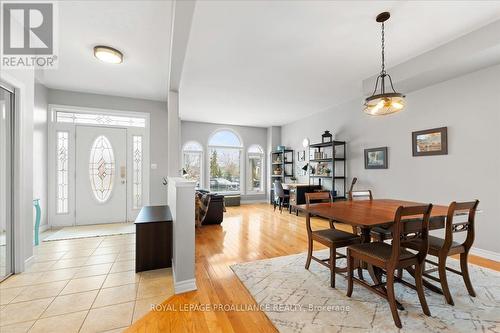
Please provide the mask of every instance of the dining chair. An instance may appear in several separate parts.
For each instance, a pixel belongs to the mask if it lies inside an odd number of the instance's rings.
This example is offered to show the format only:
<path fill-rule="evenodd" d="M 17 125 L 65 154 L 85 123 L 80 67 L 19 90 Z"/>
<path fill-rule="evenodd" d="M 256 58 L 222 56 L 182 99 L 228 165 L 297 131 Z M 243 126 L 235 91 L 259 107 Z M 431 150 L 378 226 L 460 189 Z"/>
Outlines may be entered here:
<path fill-rule="evenodd" d="M 449 289 L 446 272 L 447 270 L 451 272 L 462 276 L 469 295 L 475 297 L 476 295 L 469 276 L 468 267 L 468 255 L 473 243 L 475 235 L 474 226 L 475 216 L 479 200 L 468 202 L 452 202 L 449 206 L 445 226 L 445 239 L 433 236 L 429 236 L 429 254 L 438 258 L 438 263 L 427 259 L 426 262 L 438 267 L 423 272 L 423 276 L 440 283 L 443 294 L 448 304 L 455 305 Z M 460 262 L 461 272 L 446 266 L 446 261 L 448 257 L 453 255 L 460 255 Z M 421 245 L 421 239 L 414 239 L 407 242 L 403 242 L 401 246 L 411 249 L 418 249 Z M 453 234 L 460 232 L 468 232 L 463 243 L 459 243 L 453 240 Z M 454 222 L 454 217 L 459 213 L 463 213 L 467 212 L 467 221 L 463 222 Z M 437 270 L 439 274 L 439 278 L 429 274 Z"/>
<path fill-rule="evenodd" d="M 275 212 L 277 206 L 279 206 L 280 213 L 282 213 L 283 205 L 289 205 L 289 201 L 290 197 L 288 194 L 285 194 L 282 184 L 280 181 L 276 180 L 273 184 L 274 190 L 274 198 L 273 202 L 274 206 L 274 210 Z"/>
<path fill-rule="evenodd" d="M 351 189 L 348 193 L 348 198 L 350 201 L 357 200 L 373 200 L 373 195 L 371 190 L 360 190 L 354 191 L 351 185 Z M 374 239 L 378 241 L 382 241 L 386 239 L 390 239 L 391 231 L 382 227 L 378 226 L 371 229 L 371 235 Z M 359 233 L 358 228 L 353 226 L 353 232 Z"/>
<path fill-rule="evenodd" d="M 337 269 L 336 264 L 336 259 L 346 258 L 345 254 L 337 253 L 337 249 L 361 242 L 361 237 L 355 234 L 343 231 L 333 228 L 312 231 L 310 220 L 310 214 L 306 214 L 306 226 L 308 238 L 308 253 L 305 268 L 308 270 L 312 259 L 330 269 L 330 284 L 332 288 L 335 288 L 335 274 L 342 271 L 342 269 Z M 315 193 L 305 193 L 306 204 L 306 208 L 309 209 L 311 201 L 326 200 L 332 201 L 331 192 L 317 192 Z M 316 241 L 328 247 L 330 250 L 329 258 L 325 259 L 321 259 L 312 255 L 313 251 L 313 241 Z M 358 264 L 358 274 L 361 269 Z"/>
<path fill-rule="evenodd" d="M 395 280 L 405 282 L 404 284 L 416 289 L 423 312 L 430 317 L 430 312 L 425 297 L 423 286 L 423 265 L 426 257 L 428 245 L 428 239 L 429 219 L 432 208 L 432 204 L 429 205 L 401 207 L 396 210 L 393 226 L 393 237 L 392 244 L 388 244 L 384 242 L 376 242 L 356 244 L 347 247 L 348 267 L 348 285 L 347 296 L 351 298 L 353 290 L 353 282 L 355 281 L 375 293 L 386 299 L 389 303 L 393 319 L 396 326 L 400 328 L 402 327 L 398 312 L 398 305 L 395 298 L 394 287 Z M 410 216 L 414 219 L 418 214 L 422 216 L 421 228 L 419 234 L 421 241 L 417 249 L 418 253 L 413 253 L 401 247 L 401 238 L 404 234 L 404 228 L 402 218 Z M 385 270 L 386 278 L 386 282 L 373 285 L 370 285 L 363 280 L 356 279 L 353 275 L 354 263 L 362 261 L 379 268 Z M 398 269 L 410 268 L 415 265 L 415 279 L 416 287 L 396 277 L 394 272 Z"/>

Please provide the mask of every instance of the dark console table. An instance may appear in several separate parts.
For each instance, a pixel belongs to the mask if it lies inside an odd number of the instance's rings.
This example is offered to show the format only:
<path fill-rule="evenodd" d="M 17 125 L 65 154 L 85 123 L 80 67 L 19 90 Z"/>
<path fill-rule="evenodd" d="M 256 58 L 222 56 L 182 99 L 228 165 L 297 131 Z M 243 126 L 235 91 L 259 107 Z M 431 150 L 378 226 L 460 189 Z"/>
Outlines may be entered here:
<path fill-rule="evenodd" d="M 136 229 L 136 272 L 171 267 L 172 263 L 172 218 L 169 206 L 144 206 L 141 210 L 135 221 Z"/>

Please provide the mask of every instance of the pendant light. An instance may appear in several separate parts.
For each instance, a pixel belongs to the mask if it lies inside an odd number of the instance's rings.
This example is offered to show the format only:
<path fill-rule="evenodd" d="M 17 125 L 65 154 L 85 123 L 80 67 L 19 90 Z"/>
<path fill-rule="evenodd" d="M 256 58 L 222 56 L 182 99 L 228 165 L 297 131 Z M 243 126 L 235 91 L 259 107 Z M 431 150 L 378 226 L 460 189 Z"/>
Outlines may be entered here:
<path fill-rule="evenodd" d="M 382 64 L 381 71 L 376 80 L 375 88 L 371 96 L 365 99 L 364 107 L 364 112 L 372 116 L 386 115 L 401 111 L 405 108 L 405 95 L 402 94 L 395 91 L 391 76 L 385 71 L 385 23 L 390 17 L 390 12 L 382 12 L 376 18 L 377 22 L 381 23 L 381 46 Z M 386 92 L 386 78 L 389 82 L 391 91 Z"/>

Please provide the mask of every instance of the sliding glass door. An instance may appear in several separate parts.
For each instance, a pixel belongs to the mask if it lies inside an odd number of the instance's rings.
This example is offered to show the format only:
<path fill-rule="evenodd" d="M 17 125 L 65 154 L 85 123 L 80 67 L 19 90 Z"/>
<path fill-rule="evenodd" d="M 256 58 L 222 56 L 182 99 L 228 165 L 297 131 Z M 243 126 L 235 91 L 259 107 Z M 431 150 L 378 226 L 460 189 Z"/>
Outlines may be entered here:
<path fill-rule="evenodd" d="M 0 82 L 0 282 L 13 273 L 13 226 L 12 203 L 12 180 L 13 176 L 12 172 L 13 130 L 14 102 L 14 91 Z"/>

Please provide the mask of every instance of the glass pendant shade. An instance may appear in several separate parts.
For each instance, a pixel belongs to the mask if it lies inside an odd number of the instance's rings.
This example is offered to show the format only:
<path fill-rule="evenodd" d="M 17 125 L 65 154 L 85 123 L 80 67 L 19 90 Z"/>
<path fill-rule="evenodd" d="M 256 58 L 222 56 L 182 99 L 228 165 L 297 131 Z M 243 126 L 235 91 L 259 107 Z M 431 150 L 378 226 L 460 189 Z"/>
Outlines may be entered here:
<path fill-rule="evenodd" d="M 364 112 L 370 115 L 377 116 L 382 115 L 386 115 L 401 111 L 405 108 L 406 102 L 403 94 L 398 93 L 388 93 L 384 94 L 374 95 L 366 99 L 365 104 Z"/>

